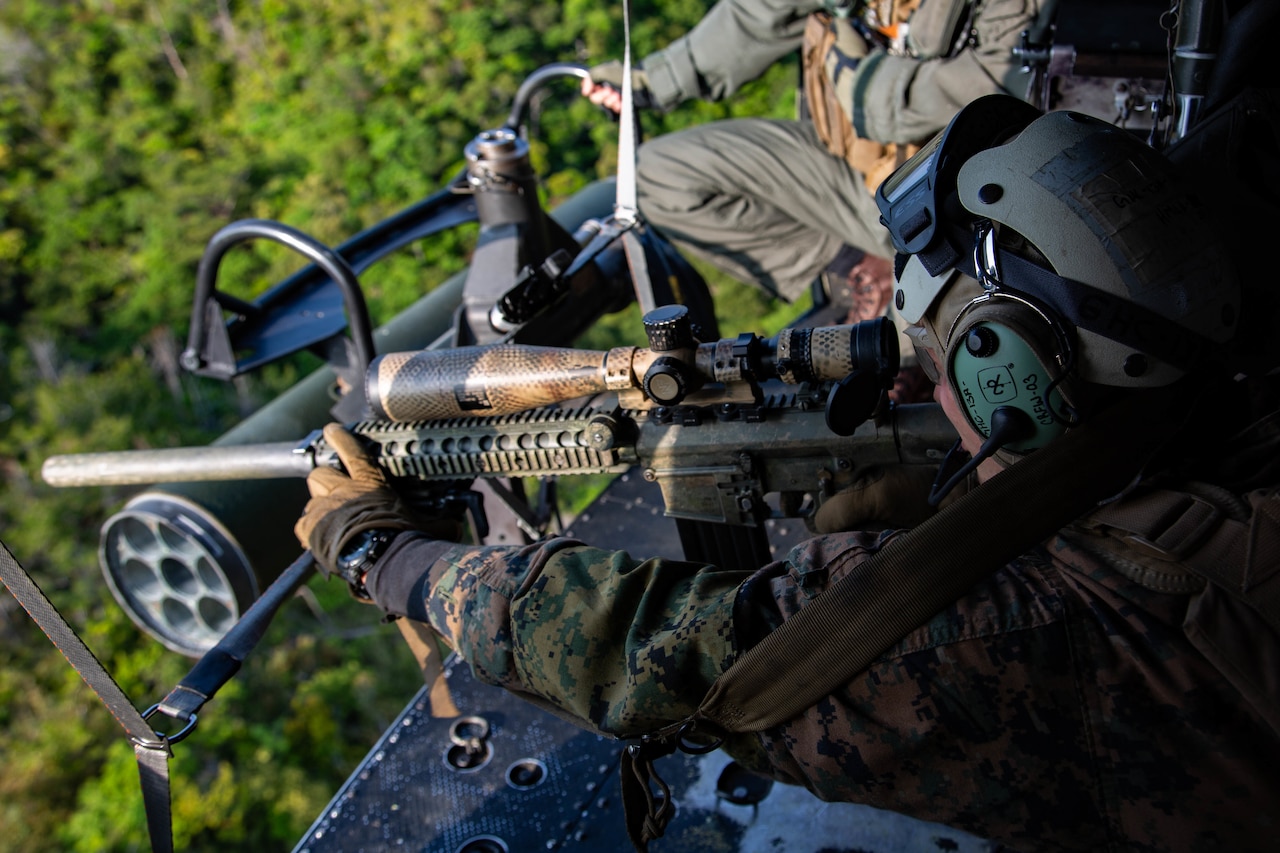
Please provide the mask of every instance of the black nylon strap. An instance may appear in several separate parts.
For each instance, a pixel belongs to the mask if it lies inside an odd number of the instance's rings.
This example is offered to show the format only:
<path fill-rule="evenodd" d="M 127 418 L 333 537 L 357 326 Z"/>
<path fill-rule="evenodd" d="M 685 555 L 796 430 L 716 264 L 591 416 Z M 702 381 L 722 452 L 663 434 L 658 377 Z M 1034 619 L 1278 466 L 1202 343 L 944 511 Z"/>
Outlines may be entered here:
<path fill-rule="evenodd" d="M 31 617 L 123 727 L 133 744 L 138 764 L 151 845 L 154 853 L 173 853 L 169 791 L 168 760 L 171 756 L 168 738 L 154 732 L 123 691 L 57 610 L 4 544 L 0 541 L 0 579 Z"/>
<path fill-rule="evenodd" d="M 169 747 L 193 731 L 199 710 L 238 670 L 242 662 L 261 639 L 279 607 L 308 579 L 316 564 L 309 550 L 292 563 L 248 610 L 222 640 L 201 658 L 179 685 L 161 702 L 143 714 L 139 711 L 4 544 L 0 540 L 0 579 L 122 726 L 134 746 L 152 850 L 156 853 L 173 853 L 172 823 L 168 762 L 172 755 Z M 185 724 L 183 730 L 171 737 L 156 733 L 146 720 L 157 710 Z"/>
<path fill-rule="evenodd" d="M 225 636 L 199 660 L 178 685 L 158 704 L 158 709 L 167 715 L 188 722 L 239 669 L 244 660 L 262 638 L 276 612 L 310 576 L 316 564 L 310 551 L 304 551 L 267 589 L 241 617 Z"/>
<path fill-rule="evenodd" d="M 173 850 L 169 771 L 168 761 L 172 754 L 167 747 L 163 750 L 144 746 L 134 741 L 134 748 L 139 774 L 144 806 L 153 853 L 169 853 Z"/>
<path fill-rule="evenodd" d="M 1003 289 L 1018 295 L 1027 295 L 1049 305 L 1065 320 L 1075 326 L 1155 356 L 1183 370 L 1193 370 L 1210 360 L 1221 348 L 1211 340 L 1182 327 L 1153 311 L 1086 284 L 1062 277 L 1010 252 L 1001 252 L 999 259 Z M 977 279 L 972 257 L 965 256 L 956 266 L 966 275 Z"/>

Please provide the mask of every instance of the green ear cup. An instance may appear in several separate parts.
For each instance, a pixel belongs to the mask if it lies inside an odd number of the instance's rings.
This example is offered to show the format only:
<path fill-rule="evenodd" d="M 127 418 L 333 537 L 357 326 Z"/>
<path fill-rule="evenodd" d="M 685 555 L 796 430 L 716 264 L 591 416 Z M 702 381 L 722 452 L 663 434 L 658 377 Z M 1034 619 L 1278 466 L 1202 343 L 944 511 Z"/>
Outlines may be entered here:
<path fill-rule="evenodd" d="M 1027 452 L 1041 447 L 1064 432 L 1067 410 L 1057 390 L 1048 390 L 1053 377 L 1029 344 L 1011 327 L 1002 323 L 985 321 L 974 324 L 954 347 L 950 365 L 951 377 L 957 396 L 971 423 L 984 438 L 989 437 L 992 411 L 1001 406 L 1011 406 L 1025 412 L 1036 426 L 1036 431 L 1029 439 L 1011 444 L 1007 449 L 1018 452 Z"/>

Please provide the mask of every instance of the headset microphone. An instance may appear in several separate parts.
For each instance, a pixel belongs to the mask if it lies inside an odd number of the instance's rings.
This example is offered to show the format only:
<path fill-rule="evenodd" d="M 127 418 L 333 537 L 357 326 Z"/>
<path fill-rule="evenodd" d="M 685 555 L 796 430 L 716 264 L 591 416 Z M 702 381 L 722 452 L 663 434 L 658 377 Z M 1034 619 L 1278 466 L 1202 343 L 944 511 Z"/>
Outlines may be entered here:
<path fill-rule="evenodd" d="M 929 505 L 937 507 L 941 500 L 974 471 L 982 462 L 991 457 L 1004 446 L 1027 440 L 1036 433 L 1037 428 L 1031 417 L 1023 410 L 1010 406 L 999 406 L 990 415 L 990 433 L 976 454 L 952 474 L 950 474 L 961 448 L 959 440 L 952 448 L 942 465 L 931 489 L 928 501 Z"/>

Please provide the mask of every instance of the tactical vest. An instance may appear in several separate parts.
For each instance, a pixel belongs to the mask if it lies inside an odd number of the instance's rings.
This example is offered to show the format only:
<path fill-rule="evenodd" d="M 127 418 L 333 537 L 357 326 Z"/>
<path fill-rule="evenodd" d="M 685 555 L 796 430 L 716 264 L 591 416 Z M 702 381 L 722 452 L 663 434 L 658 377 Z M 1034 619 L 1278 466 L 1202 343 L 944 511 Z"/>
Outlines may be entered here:
<path fill-rule="evenodd" d="M 808 17 L 802 43 L 802 68 L 803 90 L 808 112 L 820 139 L 832 154 L 847 161 L 853 168 L 863 175 L 868 190 L 873 193 L 884 179 L 918 150 L 919 145 L 884 143 L 858 137 L 851 120 L 838 100 L 832 83 L 825 73 L 824 62 L 828 51 L 836 41 L 830 12 L 815 12 Z M 876 5 L 881 11 L 882 19 L 895 26 L 905 23 L 921 0 L 884 0 Z"/>

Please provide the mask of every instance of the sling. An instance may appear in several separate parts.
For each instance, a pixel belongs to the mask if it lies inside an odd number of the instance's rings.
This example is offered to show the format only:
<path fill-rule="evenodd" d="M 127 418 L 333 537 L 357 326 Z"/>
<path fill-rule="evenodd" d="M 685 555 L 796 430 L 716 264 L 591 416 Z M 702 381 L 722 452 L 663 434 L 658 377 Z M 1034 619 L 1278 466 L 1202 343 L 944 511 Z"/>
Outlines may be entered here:
<path fill-rule="evenodd" d="M 693 716 L 630 746 L 622 755 L 621 777 L 627 832 L 638 851 L 662 834 L 671 816 L 669 796 L 653 797 L 650 782 L 665 790 L 653 769 L 652 760 L 684 746 L 686 736 L 717 737 L 723 734 L 762 731 L 797 716 L 871 665 L 882 653 L 1005 564 L 1039 544 L 1061 528 L 1125 489 L 1184 423 L 1177 413 L 1191 411 L 1190 392 L 1186 383 L 1135 393 L 974 489 L 913 530 L 903 534 L 869 558 L 862 572 L 841 579 L 741 656 L 716 681 Z M 999 537 L 981 535 L 995 520 L 1008 521 Z"/>

